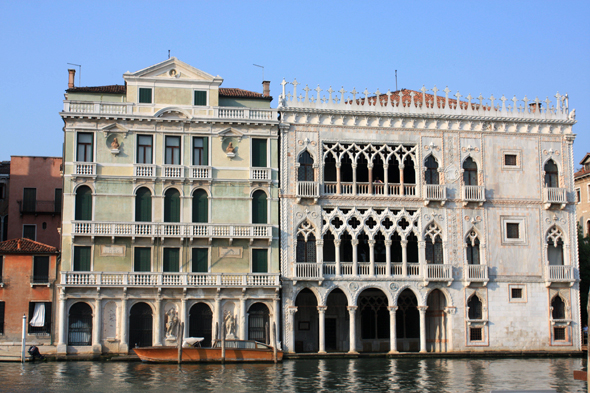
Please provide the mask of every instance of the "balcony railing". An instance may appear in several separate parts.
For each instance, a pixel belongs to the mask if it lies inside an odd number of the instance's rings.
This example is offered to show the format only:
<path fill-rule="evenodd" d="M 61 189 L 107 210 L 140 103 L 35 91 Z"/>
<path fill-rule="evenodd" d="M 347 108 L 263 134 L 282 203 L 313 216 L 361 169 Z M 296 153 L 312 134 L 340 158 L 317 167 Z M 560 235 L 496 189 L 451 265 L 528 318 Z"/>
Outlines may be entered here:
<path fill-rule="evenodd" d="M 23 202 L 22 200 L 18 200 L 17 202 L 19 206 L 19 211 L 21 215 L 26 214 L 33 214 L 37 215 L 42 214 L 49 214 L 53 215 L 57 214 L 61 214 L 61 201 L 39 201 L 39 200 Z"/>
<path fill-rule="evenodd" d="M 295 278 L 315 279 L 322 278 L 322 264 L 316 263 L 295 263 Z"/>
<path fill-rule="evenodd" d="M 488 274 L 488 265 L 477 265 L 464 265 L 464 280 L 468 282 L 481 282 L 486 283 L 489 281 Z"/>
<path fill-rule="evenodd" d="M 156 177 L 156 166 L 151 164 L 134 164 L 134 176 L 137 177 L 148 178 L 152 178 Z"/>
<path fill-rule="evenodd" d="M 417 189 L 415 184 L 405 184 L 402 186 L 401 184 L 391 183 L 386 184 L 373 182 L 374 183 L 362 182 L 353 183 L 347 182 L 341 182 L 339 188 L 337 183 L 332 181 L 333 182 L 325 182 L 321 185 L 322 193 L 325 195 L 334 195 L 338 194 L 343 195 L 367 195 L 390 196 L 396 196 L 394 197 L 405 196 L 411 197 L 417 195 Z"/>
<path fill-rule="evenodd" d="M 547 205 L 554 204 L 560 204 L 563 208 L 567 202 L 567 196 L 566 189 L 564 188 L 544 187 L 544 201 Z"/>
<path fill-rule="evenodd" d="M 428 184 L 424 186 L 424 199 L 427 201 L 446 201 L 447 198 L 446 193 L 446 185 L 432 185 Z"/>
<path fill-rule="evenodd" d="M 155 286 L 174 287 L 276 287 L 280 286 L 279 273 L 245 273 L 241 274 L 211 273 L 165 273 L 159 272 L 155 273 L 117 272 L 76 272 L 66 271 L 61 273 L 61 284 L 67 286 L 88 287 L 92 286 L 113 287 L 151 287 Z"/>
<path fill-rule="evenodd" d="M 424 277 L 425 281 L 452 281 L 452 265 L 444 264 L 426 264 L 426 276 Z"/>
<path fill-rule="evenodd" d="M 547 269 L 547 281 L 554 282 L 572 282 L 573 284 L 574 278 L 574 271 L 573 266 L 569 265 L 551 265 L 546 267 Z"/>
<path fill-rule="evenodd" d="M 210 166 L 191 166 L 189 169 L 189 177 L 193 180 L 210 180 L 212 176 L 212 171 Z"/>
<path fill-rule="evenodd" d="M 82 162 L 74 162 L 74 175 L 79 177 L 90 176 L 96 176 L 96 163 Z"/>
<path fill-rule="evenodd" d="M 320 263 L 308 262 L 304 263 L 300 262 L 295 263 L 294 279 L 301 280 L 313 280 L 322 279 L 326 277 L 332 278 L 338 275 L 337 265 L 334 261 Z M 410 279 L 420 279 L 421 275 L 420 263 L 407 263 L 406 276 L 403 275 L 403 263 L 391 262 L 391 270 L 388 275 L 386 262 L 374 262 L 374 277 L 386 277 Z M 370 262 L 357 262 L 357 274 L 353 274 L 353 262 L 340 262 L 340 276 L 343 277 L 364 277 L 371 276 L 371 266 Z M 431 269 L 431 276 L 430 281 L 447 281 L 452 279 L 450 265 L 436 265 L 437 267 Z"/>
<path fill-rule="evenodd" d="M 272 225 L 238 225 L 195 223 L 163 223 L 141 222 L 104 222 L 82 221 L 72 221 L 72 234 L 75 236 L 138 237 L 162 237 L 185 238 L 244 238 L 251 239 L 255 238 L 272 239 Z"/>
<path fill-rule="evenodd" d="M 162 168 L 162 177 L 166 178 L 179 179 L 184 178 L 184 166 L 178 165 L 163 165 Z"/>
<path fill-rule="evenodd" d="M 317 182 L 311 181 L 297 181 L 297 197 L 304 198 L 319 198 L 319 186 Z"/>
<path fill-rule="evenodd" d="M 485 201 L 485 186 L 463 185 L 462 188 L 462 198 L 464 203 L 473 202 L 477 202 L 481 204 Z"/>
<path fill-rule="evenodd" d="M 257 181 L 270 181 L 271 179 L 271 168 L 250 168 L 250 180 Z"/>

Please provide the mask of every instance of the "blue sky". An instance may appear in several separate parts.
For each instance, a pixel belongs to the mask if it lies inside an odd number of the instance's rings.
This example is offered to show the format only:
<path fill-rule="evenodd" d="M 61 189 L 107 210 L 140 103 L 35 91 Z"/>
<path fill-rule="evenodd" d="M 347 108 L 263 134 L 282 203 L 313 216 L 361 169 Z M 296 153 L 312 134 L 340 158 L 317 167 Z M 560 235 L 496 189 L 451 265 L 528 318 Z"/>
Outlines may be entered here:
<path fill-rule="evenodd" d="M 262 71 L 252 64 L 264 65 L 265 79 L 271 80 L 272 107 L 276 106 L 282 78 L 316 86 L 375 91 L 394 90 L 396 68 L 399 88 L 448 87 L 455 93 L 490 96 L 553 98 L 556 92 L 570 94 L 570 108 L 576 108 L 577 121 L 573 131 L 578 135 L 574 147 L 576 165 L 590 148 L 589 124 L 590 114 L 590 6 L 590 1 L 487 1 L 404 2 L 384 1 L 230 1 L 124 2 L 57 1 L 45 2 L 1 1 L 0 6 L 0 51 L 4 60 L 0 63 L 3 91 L 0 101 L 4 114 L 1 126 L 0 160 L 8 160 L 11 155 L 61 156 L 63 122 L 57 113 L 62 109 L 63 92 L 67 87 L 67 63 L 82 64 L 82 86 L 122 84 L 122 73 L 136 71 L 166 59 L 168 52 L 195 67 L 224 78 L 223 86 L 261 91 Z"/>

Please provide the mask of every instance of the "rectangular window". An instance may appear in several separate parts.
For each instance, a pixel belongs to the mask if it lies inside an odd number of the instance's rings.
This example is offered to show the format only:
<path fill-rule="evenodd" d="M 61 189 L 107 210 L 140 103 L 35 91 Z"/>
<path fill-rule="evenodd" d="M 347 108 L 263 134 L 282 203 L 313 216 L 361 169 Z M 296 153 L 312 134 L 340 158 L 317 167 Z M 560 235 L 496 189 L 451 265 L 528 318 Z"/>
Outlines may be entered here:
<path fill-rule="evenodd" d="M 54 203 L 54 212 L 58 214 L 60 214 L 62 209 L 62 196 L 63 192 L 61 188 L 56 188 L 55 190 Z"/>
<path fill-rule="evenodd" d="M 522 284 L 510 284 L 508 289 L 509 293 L 509 302 L 514 303 L 526 303 L 527 301 L 526 289 L 526 285 Z"/>
<path fill-rule="evenodd" d="M 6 187 L 5 183 L 0 183 L 0 199 L 5 199 L 5 193 Z"/>
<path fill-rule="evenodd" d="M 522 288 L 512 288 L 511 291 L 511 295 L 512 299 L 522 299 Z"/>
<path fill-rule="evenodd" d="M 33 265 L 33 283 L 49 283 L 49 256 L 34 256 Z"/>
<path fill-rule="evenodd" d="M 152 103 L 152 89 L 150 88 L 139 88 L 139 103 L 143 103 L 150 104 Z"/>
<path fill-rule="evenodd" d="M 28 239 L 35 241 L 36 239 L 36 225 L 23 225 L 23 233 L 22 237 Z"/>
<path fill-rule="evenodd" d="M 4 324 L 5 306 L 5 302 L 1 301 L 0 302 L 0 335 L 3 335 L 4 333 Z"/>
<path fill-rule="evenodd" d="M 566 339 L 566 332 L 565 327 L 554 327 L 554 340 L 557 341 L 565 341 Z"/>
<path fill-rule="evenodd" d="M 268 249 L 252 249 L 252 273 L 268 273 Z"/>
<path fill-rule="evenodd" d="M 471 327 L 470 330 L 470 341 L 482 341 L 483 339 L 482 328 L 480 327 Z"/>
<path fill-rule="evenodd" d="M 194 105 L 197 106 L 206 106 L 207 104 L 207 92 L 205 91 L 194 91 Z"/>
<path fill-rule="evenodd" d="M 28 334 L 50 334 L 51 330 L 51 316 L 52 302 L 29 302 L 29 313 Z"/>
<path fill-rule="evenodd" d="M 36 210 L 36 188 L 25 188 L 24 187 L 23 192 L 22 213 L 34 213 Z"/>
<path fill-rule="evenodd" d="M 252 141 L 252 167 L 267 167 L 267 139 L 257 139 L 253 138 Z"/>
<path fill-rule="evenodd" d="M 208 165 L 208 137 L 193 137 L 193 165 L 200 165 L 204 166 Z"/>
<path fill-rule="evenodd" d="M 208 248 L 192 248 L 192 273 L 208 273 Z"/>
<path fill-rule="evenodd" d="M 91 246 L 74 246 L 74 271 L 91 271 Z"/>
<path fill-rule="evenodd" d="M 505 154 L 504 157 L 504 165 L 507 166 L 517 166 L 517 155 L 515 154 Z"/>
<path fill-rule="evenodd" d="M 163 272 L 179 272 L 179 260 L 180 248 L 164 248 L 163 263 Z"/>
<path fill-rule="evenodd" d="M 2 279 L 3 273 L 3 256 L 0 256 L 0 283 L 4 282 L 3 281 Z"/>
<path fill-rule="evenodd" d="M 527 244 L 526 217 L 522 216 L 501 216 L 502 242 L 503 245 L 523 245 Z"/>
<path fill-rule="evenodd" d="M 136 247 L 134 251 L 135 251 L 134 262 L 134 272 L 151 272 L 151 248 Z"/>
<path fill-rule="evenodd" d="M 137 159 L 137 163 L 148 164 L 152 164 L 153 137 L 149 135 L 138 135 Z"/>
<path fill-rule="evenodd" d="M 78 133 L 77 138 L 77 162 L 93 162 L 93 134 L 89 133 Z"/>
<path fill-rule="evenodd" d="M 510 239 L 518 239 L 520 238 L 519 229 L 519 224 L 517 223 L 506 223 L 506 230 L 507 238 Z"/>
<path fill-rule="evenodd" d="M 180 136 L 165 136 L 165 164 L 170 165 L 180 165 Z"/>
<path fill-rule="evenodd" d="M 576 196 L 576 203 L 580 203 L 581 201 L 581 190 L 580 188 L 576 188 L 575 190 Z"/>

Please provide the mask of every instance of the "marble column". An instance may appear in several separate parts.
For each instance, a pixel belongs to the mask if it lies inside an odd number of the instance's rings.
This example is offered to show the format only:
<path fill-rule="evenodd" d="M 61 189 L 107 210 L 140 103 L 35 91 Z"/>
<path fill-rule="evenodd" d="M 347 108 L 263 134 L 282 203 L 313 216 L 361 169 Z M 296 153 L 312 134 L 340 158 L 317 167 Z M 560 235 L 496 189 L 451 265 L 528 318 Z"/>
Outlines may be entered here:
<path fill-rule="evenodd" d="M 392 276 L 391 267 L 391 249 L 392 241 L 390 240 L 385 240 L 386 256 L 386 276 Z"/>
<path fill-rule="evenodd" d="M 388 308 L 390 315 L 390 349 L 389 353 L 397 353 L 397 347 L 396 324 L 396 312 L 398 308 L 398 306 L 388 306 Z"/>
<path fill-rule="evenodd" d="M 369 193 L 374 195 L 375 194 L 376 194 L 375 190 L 373 188 L 373 165 L 368 165 L 368 175 L 369 189 Z"/>
<path fill-rule="evenodd" d="M 155 323 L 154 339 L 154 341 L 153 345 L 156 346 L 162 346 L 161 329 L 162 324 L 161 317 L 161 297 L 157 296 L 155 300 L 154 325 Z"/>
<path fill-rule="evenodd" d="M 359 306 L 347 306 L 349 313 L 349 351 L 348 353 L 353 354 L 358 354 L 356 347 L 356 312 Z"/>
<path fill-rule="evenodd" d="M 373 277 L 375 276 L 375 266 L 374 253 L 374 249 L 376 241 L 374 240 L 370 240 L 368 241 L 369 247 L 370 267 L 370 276 Z"/>
<path fill-rule="evenodd" d="M 407 247 L 408 241 L 406 240 L 401 240 L 400 242 L 402 250 L 402 276 L 406 278 L 408 274 L 407 269 Z"/>
<path fill-rule="evenodd" d="M 239 338 L 243 340 L 247 340 L 247 335 L 246 337 L 247 332 L 246 325 L 246 300 L 245 296 L 241 296 L 243 297 L 240 297 L 240 311 L 239 334 Z"/>
<path fill-rule="evenodd" d="M 212 331 L 215 332 L 214 337 L 215 340 L 221 340 L 221 337 L 223 329 L 222 325 L 221 304 L 221 300 L 218 294 L 215 298 L 215 309 L 213 313 L 214 317 L 212 323 L 213 323 L 213 327 Z"/>
<path fill-rule="evenodd" d="M 186 298 L 183 296 L 181 299 L 180 320 L 181 323 L 184 323 L 183 333 L 183 337 L 184 339 L 188 337 L 188 331 L 189 333 L 187 316 L 186 303 Z M 180 330 L 180 325 L 179 328 Z"/>
<path fill-rule="evenodd" d="M 352 163 L 353 186 L 352 184 L 352 195 L 357 195 L 357 175 L 356 171 L 357 165 Z"/>
<path fill-rule="evenodd" d="M 351 240 L 353 254 L 353 258 L 352 275 L 354 276 L 358 276 L 358 255 L 357 250 L 358 252 L 358 247 L 357 247 L 359 242 L 356 238 Z"/>
<path fill-rule="evenodd" d="M 93 328 L 92 341 L 93 351 L 100 353 L 102 352 L 101 339 L 101 331 L 102 331 L 101 327 L 102 323 L 101 302 L 100 293 L 95 300 L 95 307 L 93 318 Z"/>
<path fill-rule="evenodd" d="M 341 240 L 337 239 L 334 240 L 335 254 L 335 267 L 336 271 L 335 274 L 337 277 L 341 276 L 341 269 L 340 252 L 340 248 Z"/>
<path fill-rule="evenodd" d="M 336 194 L 341 194 L 341 167 L 340 163 L 336 163 L 336 179 L 337 183 L 336 188 Z"/>
<path fill-rule="evenodd" d="M 317 306 L 319 321 L 319 349 L 318 353 L 326 353 L 325 348 L 325 312 L 327 308 L 327 306 Z"/>
<path fill-rule="evenodd" d="M 125 293 L 121 300 L 121 323 L 120 328 L 121 326 L 120 337 L 120 344 L 119 351 L 125 353 L 129 352 L 128 335 L 128 324 L 127 301 L 127 297 Z"/>
<path fill-rule="evenodd" d="M 65 291 L 62 287 L 59 294 L 59 313 L 58 315 L 59 331 L 57 347 L 57 352 L 60 354 L 67 354 L 67 343 L 66 339 L 67 335 L 67 319 L 66 304 Z"/>
<path fill-rule="evenodd" d="M 280 327 L 279 312 L 280 304 L 280 300 L 278 297 L 273 299 L 274 316 L 273 320 L 274 324 L 275 325 L 270 327 L 273 331 L 273 335 L 274 341 L 271 341 L 271 345 L 275 346 L 276 344 L 278 348 Z"/>
<path fill-rule="evenodd" d="M 426 246 L 426 242 L 423 240 L 419 240 L 418 243 L 419 261 L 420 275 L 423 279 L 427 277 L 427 271 L 426 273 L 427 268 L 426 263 L 427 265 L 425 252 Z"/>
<path fill-rule="evenodd" d="M 420 321 L 420 352 L 423 353 L 427 352 L 426 345 L 426 311 L 428 307 L 429 306 L 418 306 Z"/>
<path fill-rule="evenodd" d="M 404 186 L 404 166 L 403 161 L 400 166 L 399 164 L 400 190 L 400 194 L 402 197 L 405 193 Z"/>
<path fill-rule="evenodd" d="M 289 337 L 289 347 L 285 349 L 287 349 L 289 353 L 295 353 L 295 315 L 298 309 L 297 307 L 287 307 L 288 318 L 288 322 L 286 328 L 286 333 Z"/>
<path fill-rule="evenodd" d="M 384 168 L 384 195 L 389 195 L 388 180 L 389 182 L 388 175 L 388 169 L 389 165 L 385 163 Z"/>

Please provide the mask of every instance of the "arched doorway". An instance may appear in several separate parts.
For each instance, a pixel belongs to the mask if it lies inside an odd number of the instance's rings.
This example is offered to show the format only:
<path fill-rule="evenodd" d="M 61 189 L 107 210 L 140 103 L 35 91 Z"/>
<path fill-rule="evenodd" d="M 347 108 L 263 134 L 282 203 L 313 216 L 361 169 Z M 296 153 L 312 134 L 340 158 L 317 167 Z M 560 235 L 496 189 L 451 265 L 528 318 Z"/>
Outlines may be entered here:
<path fill-rule="evenodd" d="M 92 190 L 87 186 L 81 186 L 76 190 L 75 205 L 75 220 L 82 220 L 87 221 L 92 220 Z"/>
<path fill-rule="evenodd" d="M 212 338 L 212 318 L 213 314 L 209 306 L 204 303 L 197 303 L 192 306 L 189 312 L 189 337 L 200 337 L 205 338 L 201 344 L 202 347 L 210 347 Z"/>
<path fill-rule="evenodd" d="M 398 308 L 396 314 L 396 327 L 397 347 L 400 352 L 418 352 L 420 348 L 420 319 L 419 312 L 417 308 L 418 303 L 415 294 L 410 290 L 406 288 L 399 296 L 397 303 Z"/>
<path fill-rule="evenodd" d="M 92 345 L 92 309 L 87 303 L 79 302 L 70 307 L 68 326 L 68 345 L 73 346 L 88 346 Z"/>
<path fill-rule="evenodd" d="M 152 346 L 152 338 L 153 320 L 151 307 L 144 302 L 134 304 L 130 310 L 129 323 L 129 344 L 131 348 L 140 347 Z"/>
<path fill-rule="evenodd" d="M 269 316 L 269 309 L 264 303 L 255 303 L 250 308 L 248 312 L 248 339 L 269 344 L 270 340 L 269 333 L 272 328 L 270 325 Z"/>
<path fill-rule="evenodd" d="M 385 294 L 379 289 L 367 289 L 360 294 L 357 302 L 358 306 L 358 312 L 360 316 L 360 331 L 361 347 L 363 352 L 385 352 L 389 351 L 390 345 L 390 320 L 388 308 L 388 300 Z"/>
<path fill-rule="evenodd" d="M 347 309 L 348 301 L 346 296 L 341 289 L 337 288 L 330 292 L 326 301 L 327 307 L 325 315 L 325 347 L 326 351 L 333 351 L 344 352 L 349 350 L 349 314 Z"/>
<path fill-rule="evenodd" d="M 295 352 L 317 352 L 319 349 L 319 322 L 317 306 L 317 300 L 315 295 L 311 290 L 306 288 L 299 293 L 296 299 L 297 312 L 295 315 Z"/>
<path fill-rule="evenodd" d="M 436 289 L 431 292 L 427 302 L 428 308 L 426 312 L 426 343 L 428 352 L 444 352 L 448 351 L 447 321 L 445 310 L 447 304 L 445 295 L 440 290 Z"/>

